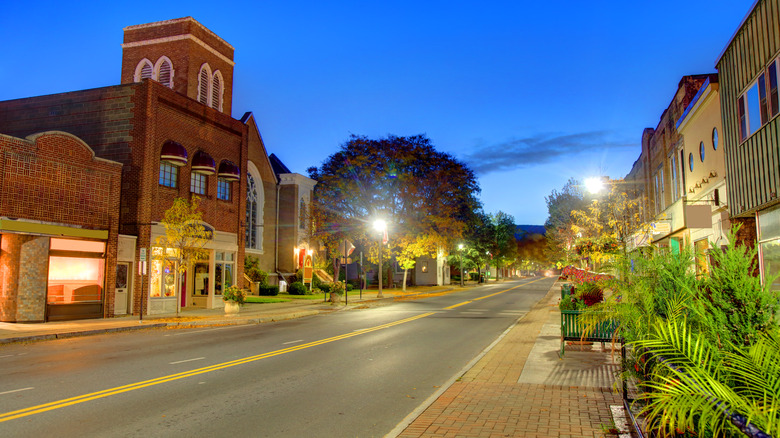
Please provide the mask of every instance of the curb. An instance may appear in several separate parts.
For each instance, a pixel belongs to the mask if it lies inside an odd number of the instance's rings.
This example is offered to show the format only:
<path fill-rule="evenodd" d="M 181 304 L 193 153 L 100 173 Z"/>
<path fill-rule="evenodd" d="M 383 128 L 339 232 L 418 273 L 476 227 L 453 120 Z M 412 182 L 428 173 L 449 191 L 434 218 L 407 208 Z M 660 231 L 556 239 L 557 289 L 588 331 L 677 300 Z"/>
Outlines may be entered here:
<path fill-rule="evenodd" d="M 103 334 L 110 333 L 143 329 L 164 327 L 169 324 L 163 323 L 158 323 L 139 326 L 129 326 L 87 330 L 79 331 L 75 331 L 37 335 L 22 336 L 0 339 L 0 345 L 17 342 L 62 339 L 77 337 Z"/>
<path fill-rule="evenodd" d="M 344 305 L 340 308 L 295 311 L 291 312 L 248 318 L 224 319 L 211 319 L 182 322 L 166 322 L 145 324 L 136 326 L 132 325 L 106 328 L 43 334 L 4 338 L 0 338 L 0 345 L 18 342 L 62 339 L 144 329 L 170 327 L 175 328 L 191 328 L 207 326 L 228 326 L 251 325 L 294 319 L 337 311 L 346 311 L 356 309 L 360 309 L 362 305 L 367 305 L 379 303 L 393 303 L 397 297 L 392 296 L 382 298 L 364 299 L 359 304 L 352 307 Z M 421 292 L 397 298 L 410 298 L 431 293 L 432 292 Z M 461 288 L 450 288 L 438 291 L 436 293 L 450 292 Z"/>

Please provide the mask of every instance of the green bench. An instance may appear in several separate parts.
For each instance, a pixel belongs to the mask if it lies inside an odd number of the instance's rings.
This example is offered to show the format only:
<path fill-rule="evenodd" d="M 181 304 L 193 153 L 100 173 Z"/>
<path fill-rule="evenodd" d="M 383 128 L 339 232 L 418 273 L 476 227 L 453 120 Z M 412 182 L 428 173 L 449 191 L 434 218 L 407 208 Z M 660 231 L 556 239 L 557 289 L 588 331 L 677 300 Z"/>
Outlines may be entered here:
<path fill-rule="evenodd" d="M 585 329 L 584 325 L 580 320 L 580 315 L 584 312 L 579 310 L 561 310 L 561 340 L 559 356 L 562 360 L 564 356 L 564 349 L 566 341 L 576 341 L 599 342 L 603 343 L 615 341 L 623 343 L 620 338 L 615 339 L 614 334 L 618 326 L 617 321 L 606 321 L 589 328 L 587 334 L 583 336 Z"/>

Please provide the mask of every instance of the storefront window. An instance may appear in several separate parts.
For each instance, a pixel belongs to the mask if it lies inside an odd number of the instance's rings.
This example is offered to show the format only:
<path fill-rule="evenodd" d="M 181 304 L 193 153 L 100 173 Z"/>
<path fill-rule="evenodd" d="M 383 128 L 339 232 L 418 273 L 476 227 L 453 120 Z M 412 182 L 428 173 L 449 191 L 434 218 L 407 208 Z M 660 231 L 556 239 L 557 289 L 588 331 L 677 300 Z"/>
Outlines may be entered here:
<path fill-rule="evenodd" d="M 50 250 L 47 292 L 47 304 L 61 304 L 102 301 L 102 295 L 104 283 L 105 263 L 104 256 L 105 246 L 104 242 L 51 238 L 50 243 Z"/>
<path fill-rule="evenodd" d="M 223 289 L 233 285 L 234 273 L 234 253 L 222 252 L 215 252 L 215 294 L 220 295 L 222 294 Z"/>
<path fill-rule="evenodd" d="M 774 241 L 765 242 L 760 245 L 762 256 L 762 269 L 764 274 L 764 278 L 776 278 L 771 288 L 774 290 L 780 289 L 780 278 L 776 277 L 780 274 L 780 240 L 772 240 Z"/>
<path fill-rule="evenodd" d="M 174 261 L 166 258 L 162 258 L 163 253 L 162 248 L 154 247 L 152 250 L 153 259 L 151 263 L 151 273 L 150 298 L 164 298 L 176 296 L 176 267 Z M 168 249 L 168 255 L 173 250 Z"/>
<path fill-rule="evenodd" d="M 696 263 L 696 273 L 698 278 L 700 278 L 705 274 L 709 273 L 709 265 L 707 260 L 709 248 L 709 244 L 707 239 L 703 239 L 695 242 L 694 244 Z"/>

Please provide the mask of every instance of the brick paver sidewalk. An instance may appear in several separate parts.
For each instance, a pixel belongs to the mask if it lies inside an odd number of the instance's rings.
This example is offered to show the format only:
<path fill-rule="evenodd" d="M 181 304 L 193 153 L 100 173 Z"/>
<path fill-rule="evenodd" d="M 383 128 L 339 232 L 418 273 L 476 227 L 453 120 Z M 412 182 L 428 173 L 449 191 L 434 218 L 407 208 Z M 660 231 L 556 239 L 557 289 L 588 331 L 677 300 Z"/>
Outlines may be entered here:
<path fill-rule="evenodd" d="M 516 326 L 473 367 L 447 390 L 398 436 L 406 438 L 417 437 L 520 437 L 537 438 L 560 437 L 603 437 L 602 425 L 611 425 L 610 405 L 621 405 L 621 394 L 612 394 L 610 388 L 567 386 L 524 383 L 517 383 L 530 352 L 544 325 L 550 317 L 550 313 L 558 309 L 549 304 L 558 292 L 556 288 L 552 288 L 546 297 L 539 301 Z"/>

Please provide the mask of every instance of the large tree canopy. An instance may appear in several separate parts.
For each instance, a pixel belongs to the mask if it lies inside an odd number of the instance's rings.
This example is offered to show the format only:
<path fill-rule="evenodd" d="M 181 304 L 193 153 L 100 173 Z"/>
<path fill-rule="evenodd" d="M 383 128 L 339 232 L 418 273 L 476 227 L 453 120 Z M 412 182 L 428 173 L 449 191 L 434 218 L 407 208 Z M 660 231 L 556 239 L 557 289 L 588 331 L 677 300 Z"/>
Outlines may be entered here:
<path fill-rule="evenodd" d="M 417 247 L 446 246 L 462 236 L 466 226 L 480 206 L 477 196 L 480 190 L 473 171 L 449 154 L 437 151 L 425 135 L 373 139 L 353 135 L 336 153 L 327 158 L 321 167 L 308 169 L 310 177 L 316 180 L 314 210 L 315 237 L 325 241 L 347 238 L 360 241 L 377 235 L 370 227 L 374 219 L 381 218 L 387 222 L 391 243 L 401 251 L 410 245 Z"/>

